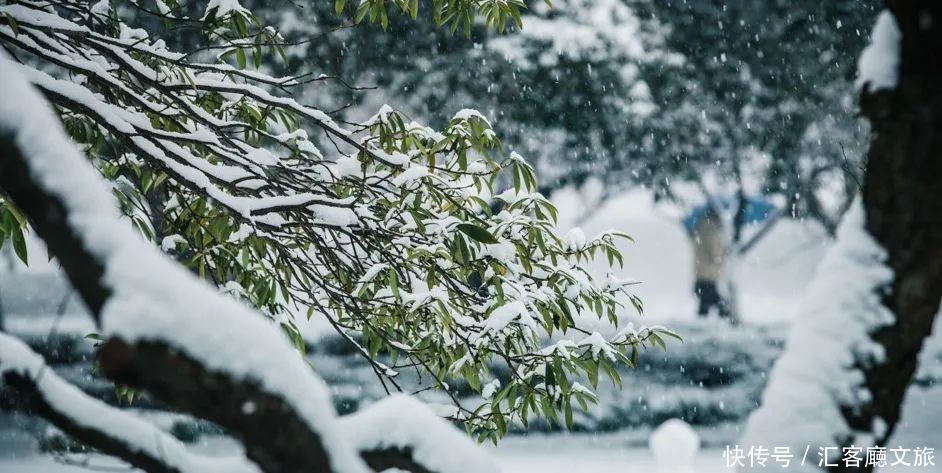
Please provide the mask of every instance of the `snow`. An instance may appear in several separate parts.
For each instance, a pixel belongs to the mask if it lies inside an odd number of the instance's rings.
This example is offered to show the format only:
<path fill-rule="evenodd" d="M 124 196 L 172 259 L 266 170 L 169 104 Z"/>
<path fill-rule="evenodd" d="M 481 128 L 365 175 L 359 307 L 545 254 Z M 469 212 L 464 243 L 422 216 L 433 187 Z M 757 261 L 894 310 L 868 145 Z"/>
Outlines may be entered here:
<path fill-rule="evenodd" d="M 41 358 L 16 338 L 0 333 L 0 375 L 7 373 L 16 373 L 33 379 L 37 389 L 54 411 L 63 413 L 76 425 L 108 434 L 121 439 L 133 449 L 143 452 L 152 457 L 159 458 L 182 473 L 222 472 L 245 473 L 254 473 L 259 471 L 255 466 L 246 462 L 244 458 L 211 458 L 194 455 L 177 439 L 131 413 L 109 406 L 103 402 L 88 396 L 79 389 L 63 380 L 50 369 Z"/>
<path fill-rule="evenodd" d="M 207 5 L 205 13 L 202 19 L 205 20 L 215 9 L 215 18 L 223 18 L 233 13 L 242 15 L 248 17 L 252 13 L 241 5 L 238 0 L 210 0 Z"/>
<path fill-rule="evenodd" d="M 200 356 L 219 349 L 226 359 L 211 361 L 248 377 L 257 377 L 276 358 L 265 354 L 270 348 L 280 355 L 287 354 L 272 337 L 262 336 L 263 342 L 257 352 L 235 353 L 233 349 L 226 350 L 227 337 L 235 335 L 242 337 L 251 331 L 231 328 L 226 325 L 242 325 L 242 319 L 256 314 L 232 312 L 231 306 L 213 300 L 203 303 L 207 291 L 190 291 L 184 294 L 183 300 L 165 302 L 161 299 L 177 293 L 179 287 L 164 283 L 165 266 L 148 254 L 137 271 L 147 273 L 154 269 L 161 270 L 147 276 L 123 273 L 131 271 L 131 251 L 124 247 L 138 249 L 133 245 L 120 245 L 113 251 L 104 249 L 112 240 L 102 235 L 112 227 L 95 231 L 93 221 L 84 223 L 94 234 L 89 243 L 108 256 L 111 262 L 126 265 L 118 270 L 109 266 L 109 280 L 136 288 L 142 285 L 154 284 L 160 286 L 140 293 L 126 289 L 117 294 L 122 298 L 115 305 L 109 306 L 105 321 L 106 330 L 132 338 L 161 337 L 185 327 L 197 333 L 180 343 Z M 681 315 L 689 318 L 692 305 L 689 244 L 676 221 L 663 218 L 634 195 L 619 199 L 580 225 L 592 230 L 602 224 L 606 229 L 614 223 L 625 228 L 639 243 L 635 245 L 625 244 L 627 262 L 625 271 L 645 282 L 638 289 L 646 303 L 649 316 L 659 318 Z M 791 242 L 793 234 L 805 237 L 806 225 L 790 221 L 781 223 L 768 238 L 771 243 L 760 244 L 750 261 L 757 263 L 742 273 L 746 320 L 751 322 L 790 317 L 791 309 L 806 281 L 793 275 L 801 274 L 809 265 L 804 260 L 815 260 L 815 252 L 804 253 L 807 257 L 793 257 L 794 251 L 781 251 L 799 247 L 803 241 Z M 597 451 L 564 450 L 559 452 L 547 452 L 546 458 L 531 454 L 525 455 L 513 471 L 559 471 L 566 465 L 567 471 L 630 471 L 628 465 L 621 462 L 623 455 L 635 469 L 651 463 L 635 452 L 628 453 L 617 445 Z M 873 41 L 861 59 L 858 87 L 868 87 L 871 91 L 894 87 L 897 79 L 899 31 L 891 14 L 884 12 L 874 29 Z M 581 25 L 574 26 L 581 29 L 570 35 L 556 27 L 541 29 L 538 22 L 532 30 L 536 35 L 545 34 L 547 42 L 560 42 L 557 53 L 580 50 L 580 34 L 597 44 L 596 32 Z M 530 317 L 526 306 L 495 311 L 487 321 L 487 331 L 498 333 L 519 317 Z M 318 206 L 316 213 L 327 221 L 342 222 L 355 221 L 356 215 L 343 209 L 330 206 Z M 299 370 L 289 367 L 263 381 L 273 389 L 283 389 L 288 375 L 301 374 Z M 412 165 L 394 179 L 397 184 L 406 184 L 422 176 L 424 167 Z M 879 360 L 879 347 L 870 346 L 861 338 L 858 345 L 843 353 L 867 353 L 875 362 Z M 837 307 L 843 298 L 833 301 L 824 300 L 824 290 L 817 289 L 820 300 L 805 307 L 814 310 L 829 310 Z M 341 175 L 355 175 L 361 172 L 359 161 L 350 158 L 336 166 Z M 607 348 L 600 332 L 593 332 L 585 341 L 597 358 L 601 348 Z M 565 238 L 570 247 L 581 247 L 585 241 L 585 233 L 575 228 Z M 242 8 L 237 2 L 212 0 L 207 10 L 214 8 Z M 651 94 L 643 82 L 630 94 L 643 101 Z M 775 256 L 767 259 L 763 250 L 774 247 L 783 266 L 798 267 L 793 270 L 775 264 Z M 261 163 L 276 164 L 269 156 L 259 153 L 249 157 Z M 620 34 L 611 39 L 640 44 L 634 35 Z M 828 289 L 852 290 L 842 281 L 832 282 Z M 866 394 L 850 389 L 839 396 L 851 399 Z M 607 18 L 599 18 L 592 24 L 612 26 L 619 23 Z M 855 380 L 853 373 L 836 370 L 843 377 L 852 385 Z M 668 445 L 683 435 L 676 431 L 665 436 Z M 470 111 L 461 111 L 458 118 L 484 117 Z M 619 275 L 608 277 L 613 284 L 631 281 Z M 375 266 L 363 280 L 368 281 L 382 270 Z M 497 390 L 497 385 L 487 384 L 485 398 Z M 293 400 L 308 392 L 299 388 L 291 394 Z M 637 20 L 619 22 L 635 29 Z M 166 319 L 165 309 L 181 313 Z M 341 419 L 339 429 L 343 428 L 354 419 Z M 400 164 L 408 165 L 408 157 L 399 154 Z M 198 342 L 211 345 L 204 350 L 194 346 Z M 407 431 L 400 437 L 408 440 L 415 432 Z M 653 448 L 656 436 L 652 436 L 652 450 L 664 452 L 666 448 Z M 756 269 L 760 262 L 774 269 Z M 374 428 L 372 435 L 379 436 L 383 429 Z M 4 118 L 7 105 L 0 105 Z M 813 311 L 804 318 L 817 318 Z M 252 329 L 264 328 L 263 324 L 255 324 Z M 0 82 L 3 86 L 9 81 L 4 77 Z M 486 247 L 485 252 L 492 252 L 495 247 Z M 250 360 L 239 360 L 244 353 Z M 203 321 L 204 312 L 212 315 Z M 411 408 L 402 408 L 403 412 L 411 412 Z M 243 207 L 248 211 L 259 207 Z M 839 346 L 845 342 L 838 336 Z M 199 302 L 191 307 L 190 300 Z M 231 313 L 239 316 L 220 316 Z M 138 318 L 147 320 L 142 325 Z M 381 108 L 381 114 L 389 113 Z"/>
<path fill-rule="evenodd" d="M 614 362 L 617 358 L 614 350 L 599 332 L 594 332 L 577 343 L 577 346 L 584 347 L 588 347 L 594 361 L 595 359 L 597 362 L 602 354 L 607 359 Z"/>
<path fill-rule="evenodd" d="M 160 14 L 167 16 L 172 18 L 173 16 L 172 11 L 168 5 L 162 0 L 155 0 L 156 6 Z"/>
<path fill-rule="evenodd" d="M 574 227 L 567 232 L 565 236 L 566 245 L 569 250 L 580 250 L 584 248 L 586 243 L 586 237 L 584 231 L 579 227 Z"/>
<path fill-rule="evenodd" d="M 478 111 L 474 109 L 467 109 L 467 108 L 458 111 L 454 116 L 454 119 L 459 120 L 469 120 L 475 118 L 487 124 L 488 128 L 491 126 L 490 121 L 482 114 Z"/>
<path fill-rule="evenodd" d="M 672 470 L 660 463 L 650 450 L 637 443 L 627 431 L 594 435 L 545 435 L 539 434 L 505 439 L 495 449 L 498 461 L 508 473 L 686 473 L 682 470 Z M 692 460 L 696 473 L 719 473 L 732 471 L 725 468 L 721 449 L 699 450 Z"/>
<path fill-rule="evenodd" d="M 366 271 L 362 277 L 359 282 L 362 283 L 367 283 L 371 281 L 382 271 L 383 271 L 389 267 L 389 265 L 385 263 L 377 263 L 372 266 Z"/>
<path fill-rule="evenodd" d="M 110 9 L 110 5 L 108 0 L 101 0 L 90 7 L 90 10 L 93 14 L 101 16 L 107 16 Z"/>
<path fill-rule="evenodd" d="M 866 447 L 872 441 L 866 432 L 852 432 L 841 412 L 866 402 L 870 394 L 863 385 L 864 376 L 855 365 L 882 362 L 883 347 L 871 340 L 870 333 L 893 322 L 893 316 L 881 303 L 879 294 L 892 280 L 892 271 L 884 264 L 885 252 L 866 232 L 864 211 L 858 199 L 842 221 L 836 242 L 820 265 L 805 300 L 803 311 L 806 315 L 793 323 L 784 353 L 774 365 L 760 408 L 750 416 L 743 442 L 748 445 L 804 447 L 808 445 L 829 446 L 841 443 L 838 439 L 856 435 L 853 444 Z"/>
<path fill-rule="evenodd" d="M 358 159 L 354 156 L 342 156 L 337 159 L 332 169 L 337 177 L 343 177 L 361 175 L 363 172 L 362 165 Z"/>
<path fill-rule="evenodd" d="M 473 334 L 472 341 L 482 341 L 489 335 L 494 336 L 502 331 L 513 322 L 516 321 L 532 330 L 536 330 L 536 323 L 524 302 L 518 300 L 506 304 L 495 309 L 484 322 L 484 326 L 481 332 Z"/>
<path fill-rule="evenodd" d="M 4 53 L 0 58 L 0 90 L 4 90 L 4 100 L 0 101 L 0 129 L 14 133 L 17 144 L 26 153 L 27 161 L 39 184 L 60 197 L 66 206 L 69 221 L 86 247 L 104 264 L 106 283 L 113 291 L 101 314 L 102 335 L 118 337 L 128 342 L 159 341 L 167 343 L 211 369 L 228 373 L 234 377 L 258 382 L 262 388 L 285 399 L 323 440 L 331 463 L 340 472 L 368 472 L 359 457 L 334 430 L 336 417 L 325 385 L 296 352 L 282 333 L 261 315 L 232 299 L 223 296 L 141 239 L 118 215 L 114 200 L 98 174 L 65 135 L 58 120 L 38 92 L 29 85 Z"/>
<path fill-rule="evenodd" d="M 691 426 L 679 419 L 670 419 L 659 426 L 651 435 L 649 441 L 649 447 L 661 470 L 666 472 L 677 473 L 691 472 L 695 471 L 695 458 L 700 448 L 700 438 Z"/>
<path fill-rule="evenodd" d="M 413 459 L 428 469 L 440 473 L 500 472 L 501 468 L 487 452 L 481 450 L 467 434 L 443 422 L 430 408 L 420 401 L 409 396 L 397 394 L 359 410 L 355 413 L 341 418 L 340 429 L 349 442 L 361 451 L 396 448 L 412 450 Z"/>
<path fill-rule="evenodd" d="M 169 252 L 174 250 L 177 248 L 178 244 L 183 245 L 187 243 L 186 239 L 179 235 L 170 235 L 163 238 L 161 242 L 161 249 L 165 252 Z"/>
<path fill-rule="evenodd" d="M 872 32 L 870 42 L 861 55 L 858 65 L 858 76 L 854 86 L 859 90 L 864 90 L 871 93 L 896 87 L 899 73 L 901 33 L 894 15 L 888 10 L 884 10 L 878 17 Z"/>
<path fill-rule="evenodd" d="M 14 4 L 0 6 L 0 11 L 8 15 L 15 17 L 17 22 L 22 23 L 27 22 L 36 26 L 45 27 L 61 30 L 79 31 L 81 27 L 55 14 L 45 12 L 41 12 L 23 5 L 18 5 Z"/>
<path fill-rule="evenodd" d="M 481 392 L 482 399 L 488 400 L 492 399 L 495 393 L 496 394 L 500 387 L 500 382 L 497 378 L 484 386 Z"/>
<path fill-rule="evenodd" d="M 414 164 L 410 164 L 404 171 L 391 180 L 393 184 L 398 187 L 406 186 L 411 183 L 428 175 L 429 175 L 428 167 L 423 165 Z"/>
<path fill-rule="evenodd" d="M 630 437 L 622 433 L 597 435 L 534 435 L 504 439 L 499 446 L 487 448 L 492 452 L 501 471 L 505 473 L 631 473 L 674 472 L 663 468 L 648 450 L 630 443 Z M 21 473 L 87 473 L 90 469 L 60 463 L 49 457 L 30 452 L 13 458 L 0 457 L 0 470 Z M 699 451 L 694 459 L 695 473 L 729 473 L 734 470 L 725 467 L 721 449 L 712 448 Z M 936 424 L 923 423 L 900 437 L 899 445 L 920 445 L 937 434 Z M 911 400 L 910 404 L 925 404 L 930 406 L 942 401 L 942 390 L 936 388 L 932 394 Z M 90 465 L 119 468 L 123 466 L 106 457 L 93 455 L 90 459 Z M 938 472 L 939 468 L 898 467 L 878 470 L 894 472 Z M 770 467 L 769 471 L 794 471 Z M 933 412 L 931 407 L 923 407 L 926 413 Z M 390 473 L 402 470 L 386 470 Z M 138 473 L 135 469 L 127 473 Z"/>
<path fill-rule="evenodd" d="M 375 114 L 365 121 L 362 125 L 365 126 L 371 126 L 383 123 L 386 123 L 390 114 L 394 113 L 394 110 L 387 104 L 383 104 Z"/>

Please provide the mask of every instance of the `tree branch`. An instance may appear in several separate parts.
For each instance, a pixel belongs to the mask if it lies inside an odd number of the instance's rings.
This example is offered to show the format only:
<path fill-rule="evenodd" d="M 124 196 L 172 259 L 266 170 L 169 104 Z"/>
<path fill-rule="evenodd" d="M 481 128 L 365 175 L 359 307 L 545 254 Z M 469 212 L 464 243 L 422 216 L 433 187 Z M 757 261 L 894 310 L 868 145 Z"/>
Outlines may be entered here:
<path fill-rule="evenodd" d="M 31 225 L 47 246 L 50 253 L 56 255 L 61 265 L 71 269 L 65 272 L 72 286 L 80 292 L 91 313 L 98 319 L 97 315 L 110 295 L 109 289 L 100 283 L 104 273 L 104 266 L 88 252 L 74 250 L 85 246 L 80 238 L 66 222 L 68 214 L 62 202 L 42 190 L 36 185 L 10 130 L 0 129 L 0 190 L 12 200 L 30 219 Z"/>
<path fill-rule="evenodd" d="M 241 459 L 213 459 L 193 455 L 177 439 L 138 417 L 90 397 L 74 386 L 63 380 L 35 353 L 20 341 L 8 335 L 0 333 L 0 387 L 6 387 L 19 408 L 42 417 L 67 434 L 86 445 L 126 461 L 133 466 L 152 473 L 201 473 L 209 471 L 252 473 L 259 469 Z"/>
<path fill-rule="evenodd" d="M 119 338 L 111 338 L 103 346 L 100 353 L 100 364 L 107 377 L 117 382 L 145 389 L 153 396 L 182 411 L 213 422 L 236 435 L 244 444 L 247 456 L 262 467 L 266 472 L 337 471 L 336 466 L 331 464 L 321 435 L 311 430 L 305 421 L 282 396 L 268 392 L 257 382 L 235 379 L 228 373 L 208 369 L 202 363 L 174 349 L 166 343 L 150 342 L 126 343 Z"/>
<path fill-rule="evenodd" d="M 0 188 L 16 203 L 39 233 L 95 316 L 107 339 L 100 352 L 101 367 L 108 378 L 145 390 L 172 407 L 215 422 L 243 442 L 248 457 L 266 473 L 314 471 L 356 473 L 367 471 L 365 463 L 343 437 L 324 385 L 286 341 L 285 337 L 259 314 L 216 292 L 139 238 L 110 206 L 112 200 L 97 174 L 69 140 L 37 91 L 26 82 L 5 58 L 0 55 L 0 88 L 10 95 L 0 103 Z M 79 438 L 148 471 L 186 473 L 182 468 L 172 469 L 156 455 L 146 457 L 103 432 L 72 426 L 34 381 L 55 380 L 53 372 L 42 377 L 4 376 L 35 403 L 37 411 Z M 364 448 L 364 457 L 374 465 L 403 465 L 421 473 L 434 471 L 411 457 L 413 438 L 392 448 Z M 438 442 L 445 427 L 454 435 L 458 432 L 437 418 L 426 424 L 440 432 L 430 443 Z M 47 371 L 40 358 L 32 374 Z M 11 345 L 10 338 L 3 336 L 4 346 Z M 428 429 L 415 432 L 427 436 Z"/>

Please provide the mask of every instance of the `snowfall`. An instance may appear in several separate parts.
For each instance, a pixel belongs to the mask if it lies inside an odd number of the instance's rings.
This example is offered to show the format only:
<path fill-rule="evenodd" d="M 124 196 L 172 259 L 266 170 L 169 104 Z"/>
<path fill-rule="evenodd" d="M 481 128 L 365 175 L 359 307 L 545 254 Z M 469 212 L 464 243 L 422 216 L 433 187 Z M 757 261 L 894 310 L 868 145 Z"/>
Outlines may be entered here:
<path fill-rule="evenodd" d="M 639 366 L 637 376 L 628 372 L 623 390 L 600 390 L 601 405 L 579 418 L 578 432 L 566 433 L 544 428 L 532 433 L 515 432 L 496 446 L 486 446 L 506 473 L 603 472 L 707 472 L 730 471 L 724 458 L 724 447 L 738 444 L 745 428 L 745 419 L 756 406 L 757 397 L 790 324 L 802 317 L 802 298 L 820 262 L 833 243 L 814 224 L 784 219 L 740 262 L 737 272 L 743 326 L 734 328 L 719 320 L 696 320 L 693 292 L 691 246 L 680 222 L 684 210 L 655 202 L 645 190 L 628 191 L 596 206 L 591 186 L 581 191 L 566 190 L 553 197 L 563 217 L 562 230 L 579 225 L 587 235 L 614 228 L 628 232 L 636 241 L 625 245 L 625 275 L 642 281 L 637 290 L 646 305 L 642 323 L 659 323 L 675 329 L 687 340 L 670 346 L 655 365 Z M 88 319 L 74 301 L 66 301 L 64 315 L 55 315 L 65 287 L 53 264 L 35 256 L 31 267 L 0 265 L 0 286 L 7 309 L 7 330 L 15 334 L 47 336 L 65 333 L 80 335 L 94 331 Z M 919 373 L 907 396 L 902 422 L 888 446 L 941 447 L 942 415 L 936 407 L 942 400 L 942 389 L 936 384 L 942 373 L 942 336 L 930 339 L 922 355 Z M 41 452 L 32 430 L 0 416 L 0 472 L 51 473 L 125 468 L 114 459 L 93 455 L 52 455 Z M 687 380 L 675 382 L 653 377 L 652 372 L 669 369 L 692 371 L 689 361 L 719 363 L 719 373 L 740 371 L 745 381 L 718 388 Z M 208 455 L 230 455 L 237 447 L 217 436 L 206 435 L 195 441 L 196 448 Z M 363 386 L 335 388 L 333 395 L 368 399 L 379 395 Z M 44 250 L 36 240 L 30 242 L 31 255 L 42 255 Z M 942 471 L 942 467 L 899 467 L 898 470 Z M 664 421 L 675 414 L 695 424 L 694 429 L 679 421 Z M 740 366 L 737 358 L 752 357 L 753 365 Z M 307 329 L 315 339 L 322 328 L 314 324 Z M 370 385 L 368 375 L 353 384 Z M 812 453 L 807 461 L 817 462 Z M 333 385 L 330 374 L 324 378 Z"/>

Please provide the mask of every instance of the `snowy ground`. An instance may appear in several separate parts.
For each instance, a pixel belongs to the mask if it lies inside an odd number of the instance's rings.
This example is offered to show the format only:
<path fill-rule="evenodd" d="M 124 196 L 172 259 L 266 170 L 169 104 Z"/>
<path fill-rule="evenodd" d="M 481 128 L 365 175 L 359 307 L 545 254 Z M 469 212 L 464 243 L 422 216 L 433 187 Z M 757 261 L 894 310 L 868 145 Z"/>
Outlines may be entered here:
<path fill-rule="evenodd" d="M 504 473 L 607 473 L 657 472 L 657 466 L 653 458 L 646 450 L 632 449 L 619 450 L 602 446 L 586 448 L 581 448 L 577 439 L 574 445 L 570 445 L 565 448 L 548 451 L 539 445 L 518 445 L 501 449 L 496 453 Z M 88 466 L 66 464 L 49 457 L 30 457 L 17 459 L 0 459 L 0 471 L 15 473 L 83 473 L 115 468 L 125 471 L 122 464 L 103 458 L 93 458 L 88 460 Z M 711 473 L 730 470 L 726 469 L 721 456 L 721 451 L 702 452 L 697 459 L 698 473 Z"/>
<path fill-rule="evenodd" d="M 630 432 L 620 432 L 602 435 L 535 435 L 507 439 L 493 450 L 507 473 L 611 473 L 656 472 L 683 473 L 677 470 L 661 468 L 649 450 L 636 444 L 638 438 Z M 903 420 L 888 446 L 942 448 L 942 410 L 937 409 L 942 403 L 942 387 L 927 388 L 915 387 L 909 391 L 904 408 Z M 710 448 L 699 451 L 689 473 L 712 473 L 734 471 L 726 466 L 722 448 Z M 936 460 L 936 467 L 903 467 L 885 468 L 880 471 L 909 471 L 942 472 L 942 456 Z"/>
<path fill-rule="evenodd" d="M 587 434 L 570 435 L 560 434 L 506 438 L 498 447 L 487 447 L 496 456 L 505 473 L 653 473 L 683 473 L 662 468 L 648 449 L 636 444 L 638 437 L 628 431 L 597 435 Z M 889 444 L 909 447 L 922 446 L 941 447 L 939 433 L 942 422 L 942 412 L 934 408 L 942 403 L 942 388 L 914 389 L 909 393 L 900 430 Z M 88 467 L 65 464 L 60 460 L 30 452 L 25 454 L 0 450 L 0 472 L 23 473 L 77 473 L 90 471 Z M 720 447 L 700 450 L 689 473 L 713 473 L 733 471 L 727 467 Z M 94 470 L 123 466 L 109 458 L 93 457 L 86 459 Z M 934 468 L 886 468 L 890 471 L 942 471 L 942 461 L 937 461 L 938 466 Z M 211 442 L 202 446 L 203 451 L 224 451 L 232 448 Z"/>

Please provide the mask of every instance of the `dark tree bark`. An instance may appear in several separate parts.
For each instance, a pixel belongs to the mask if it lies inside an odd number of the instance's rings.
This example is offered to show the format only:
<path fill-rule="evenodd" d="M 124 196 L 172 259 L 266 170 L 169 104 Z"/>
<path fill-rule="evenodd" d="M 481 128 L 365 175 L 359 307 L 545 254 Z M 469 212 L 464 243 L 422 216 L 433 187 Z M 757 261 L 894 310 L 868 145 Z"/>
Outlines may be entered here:
<path fill-rule="evenodd" d="M 867 217 L 867 231 L 887 250 L 888 264 L 895 274 L 893 284 L 883 296 L 883 303 L 895 316 L 896 322 L 874 334 L 874 339 L 886 349 L 886 362 L 864 369 L 873 401 L 862 412 L 845 414 L 851 426 L 869 432 L 875 418 L 881 418 L 889 428 L 876 441 L 882 445 L 892 433 L 899 420 L 903 398 L 916 370 L 917 359 L 925 338 L 929 335 L 942 298 L 942 3 L 937 0 L 886 0 L 887 6 L 894 15 L 902 33 L 899 79 L 895 89 L 862 93 L 861 107 L 872 126 L 868 164 L 863 191 L 863 201 Z"/>
<path fill-rule="evenodd" d="M 112 293 L 103 283 L 104 269 L 102 264 L 85 248 L 85 244 L 67 221 L 66 206 L 55 196 L 41 188 L 34 180 L 24 158 L 17 147 L 13 133 L 0 129 L 0 190 L 16 204 L 30 221 L 32 227 L 47 246 L 51 254 L 57 257 L 73 288 L 77 290 L 96 320 L 104 304 Z"/>
<path fill-rule="evenodd" d="M 132 466 L 150 473 L 181 473 L 178 469 L 168 464 L 164 459 L 150 455 L 112 433 L 90 428 L 82 425 L 67 414 L 56 408 L 37 387 L 35 381 L 21 374 L 13 373 L 0 373 L 0 384 L 11 389 L 8 393 L 19 409 L 40 416 L 77 440 L 100 451 L 125 460 Z"/>

